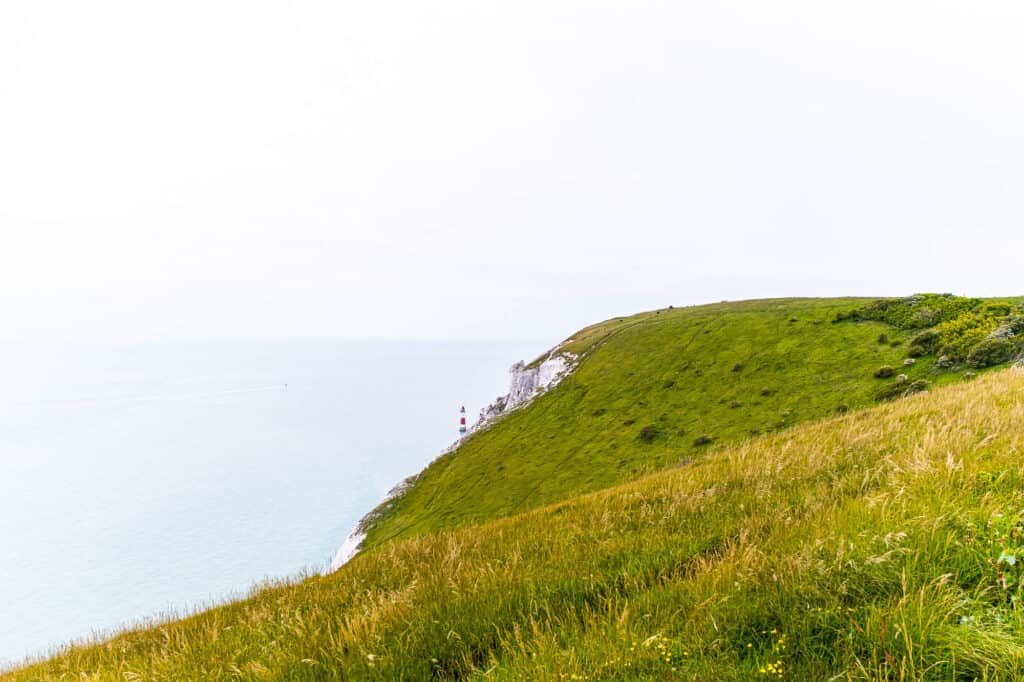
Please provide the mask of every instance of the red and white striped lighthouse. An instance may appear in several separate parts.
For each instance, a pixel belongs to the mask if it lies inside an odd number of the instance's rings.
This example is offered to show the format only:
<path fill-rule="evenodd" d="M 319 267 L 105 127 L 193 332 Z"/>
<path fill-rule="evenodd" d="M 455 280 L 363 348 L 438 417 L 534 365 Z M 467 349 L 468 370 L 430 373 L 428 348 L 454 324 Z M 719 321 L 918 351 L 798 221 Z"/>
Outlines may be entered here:
<path fill-rule="evenodd" d="M 467 432 L 466 419 L 466 409 L 463 405 L 460 410 L 459 429 L 459 434 L 464 434 Z"/>

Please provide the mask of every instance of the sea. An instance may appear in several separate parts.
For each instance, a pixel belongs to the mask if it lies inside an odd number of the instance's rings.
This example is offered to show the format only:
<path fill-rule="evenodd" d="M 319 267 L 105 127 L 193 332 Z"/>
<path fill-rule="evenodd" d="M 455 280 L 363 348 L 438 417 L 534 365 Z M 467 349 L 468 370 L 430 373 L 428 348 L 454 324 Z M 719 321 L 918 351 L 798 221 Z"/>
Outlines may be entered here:
<path fill-rule="evenodd" d="M 70 641 L 100 637 L 122 627 L 190 611 L 243 596 L 264 582 L 323 570 L 355 524 L 401 479 L 420 470 L 457 438 L 459 408 L 465 404 L 471 423 L 479 409 L 507 390 L 508 368 L 515 360 L 530 360 L 552 344 L 539 340 L 462 341 L 297 339 L 293 340 L 100 342 L 80 341 L 0 344 L 0 668 L 51 652 Z"/>

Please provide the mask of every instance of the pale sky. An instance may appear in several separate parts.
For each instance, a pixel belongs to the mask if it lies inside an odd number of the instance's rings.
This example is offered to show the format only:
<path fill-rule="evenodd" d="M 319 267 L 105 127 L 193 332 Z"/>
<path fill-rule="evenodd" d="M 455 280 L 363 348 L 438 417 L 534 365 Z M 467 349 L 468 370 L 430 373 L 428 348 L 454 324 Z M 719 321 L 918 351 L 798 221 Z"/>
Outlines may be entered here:
<path fill-rule="evenodd" d="M 1024 5 L 1018 2 L 601 2 L 517 1 L 361 2 L 142 2 L 11 0 L 0 5 L 0 337 L 414 336 L 559 338 L 590 322 L 653 307 L 777 295 L 900 294 L 934 290 L 979 295 L 1024 294 Z"/>

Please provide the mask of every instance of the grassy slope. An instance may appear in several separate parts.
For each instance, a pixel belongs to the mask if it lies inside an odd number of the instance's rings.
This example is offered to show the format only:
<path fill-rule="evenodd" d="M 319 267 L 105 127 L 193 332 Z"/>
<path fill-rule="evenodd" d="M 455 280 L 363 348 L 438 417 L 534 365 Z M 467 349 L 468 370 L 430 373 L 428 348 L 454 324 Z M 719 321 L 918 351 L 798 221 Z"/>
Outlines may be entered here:
<path fill-rule="evenodd" d="M 474 527 L 398 541 L 359 556 L 339 573 L 261 592 L 248 600 L 63 655 L 53 661 L 12 674 L 12 680 L 424 679 L 428 678 L 645 680 L 854 679 L 1021 679 L 1024 675 L 1024 618 L 1009 600 L 1020 580 L 1019 564 L 995 563 L 1004 548 L 1023 541 L 1016 514 L 1024 505 L 1024 372 L 1009 371 L 858 412 L 764 436 L 632 483 Z"/>
<path fill-rule="evenodd" d="M 840 406 L 855 408 L 874 403 L 874 394 L 884 383 L 871 375 L 882 364 L 896 365 L 912 379 L 928 376 L 934 357 L 904 370 L 907 347 L 877 343 L 879 333 L 886 332 L 891 340 L 907 340 L 913 335 L 876 322 L 831 324 L 837 312 L 852 310 L 865 302 L 859 299 L 791 299 L 738 302 L 650 312 L 597 324 L 577 333 L 565 349 L 586 355 L 576 373 L 528 409 L 512 413 L 497 426 L 468 439 L 458 451 L 437 460 L 421 475 L 412 489 L 388 508 L 369 534 L 367 548 L 393 538 L 492 519 L 619 483 L 700 455 L 709 448 L 693 444 L 700 435 L 709 434 L 720 444 L 738 443 L 755 431 L 765 432 L 836 413 Z M 641 442 L 639 431 L 650 424 L 660 431 L 652 443 Z"/>

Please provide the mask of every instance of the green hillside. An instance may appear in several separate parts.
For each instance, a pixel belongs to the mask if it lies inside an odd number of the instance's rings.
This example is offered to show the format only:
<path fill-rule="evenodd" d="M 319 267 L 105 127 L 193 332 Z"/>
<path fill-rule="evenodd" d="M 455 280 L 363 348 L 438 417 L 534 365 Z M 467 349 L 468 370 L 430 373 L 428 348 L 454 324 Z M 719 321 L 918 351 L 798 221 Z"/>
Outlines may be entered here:
<path fill-rule="evenodd" d="M 106 644 L 69 651 L 50 662 L 11 674 L 12 680 L 410 680 L 443 679 L 544 680 L 1018 680 L 1024 676 L 1024 618 L 1018 605 L 1024 560 L 1024 373 L 1013 370 L 759 438 L 643 480 L 479 526 L 399 541 L 359 556 L 336 574 L 261 591 L 249 599 L 180 621 L 122 635 Z"/>
<path fill-rule="evenodd" d="M 602 323 L 576 333 L 563 349 L 585 356 L 577 371 L 554 390 L 491 428 L 468 439 L 458 450 L 435 461 L 403 496 L 383 508 L 366 541 L 367 548 L 394 538 L 493 519 L 619 483 L 702 456 L 710 449 L 866 405 L 915 389 L 962 379 L 969 366 L 954 364 L 936 374 L 937 349 L 926 356 L 911 342 L 926 330 L 970 314 L 984 321 L 982 338 L 1012 311 L 982 300 L 929 295 L 910 299 L 887 299 L 885 305 L 859 299 L 800 299 L 751 301 L 655 311 Z M 892 367 L 892 377 L 874 377 L 882 366 Z M 917 358 L 913 366 L 902 364 L 911 354 Z M 898 373 L 908 376 L 905 383 L 895 383 Z"/>
<path fill-rule="evenodd" d="M 336 573 L 260 589 L 246 599 L 185 618 L 129 631 L 107 641 L 67 649 L 50 660 L 0 676 L 12 680 L 422 680 L 426 679 L 569 680 L 918 680 L 1024 680 L 1024 618 L 1018 604 L 1024 570 L 1024 371 L 1000 371 L 1021 355 L 1024 326 L 1021 301 L 923 295 L 899 299 L 799 299 L 743 302 L 656 311 L 600 323 L 577 333 L 561 347 L 581 356 L 578 368 L 557 387 L 501 419 L 428 467 L 406 493 L 381 509 L 363 552 Z"/>

